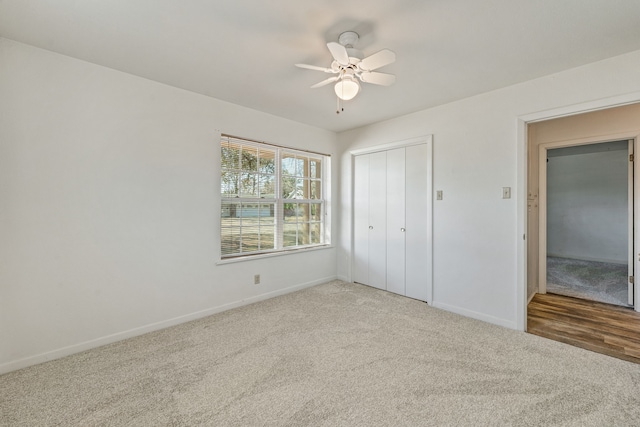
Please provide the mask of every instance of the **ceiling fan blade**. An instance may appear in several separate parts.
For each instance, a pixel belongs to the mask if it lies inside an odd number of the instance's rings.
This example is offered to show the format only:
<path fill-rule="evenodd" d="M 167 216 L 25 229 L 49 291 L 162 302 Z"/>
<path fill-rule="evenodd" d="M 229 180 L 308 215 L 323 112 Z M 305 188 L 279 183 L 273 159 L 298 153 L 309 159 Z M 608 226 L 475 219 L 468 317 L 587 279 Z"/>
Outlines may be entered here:
<path fill-rule="evenodd" d="M 333 57 L 339 64 L 344 66 L 349 65 L 349 58 L 348 53 L 345 47 L 339 43 L 333 42 L 329 42 L 327 45 Z"/>
<path fill-rule="evenodd" d="M 337 76 L 335 76 L 324 80 L 311 86 L 311 88 L 317 88 L 323 86 L 324 86 L 338 80 L 341 77 Z"/>
<path fill-rule="evenodd" d="M 358 64 L 359 68 L 365 71 L 371 71 L 384 66 L 392 63 L 396 61 L 396 56 L 394 52 L 388 49 L 384 49 L 370 56 L 365 58 Z"/>
<path fill-rule="evenodd" d="M 305 64 L 295 64 L 296 67 L 307 69 L 319 71 L 322 71 L 328 73 L 334 73 L 333 69 L 328 68 Z"/>
<path fill-rule="evenodd" d="M 395 83 L 396 79 L 395 75 L 391 74 L 376 72 L 362 72 L 360 75 L 360 79 L 364 82 L 378 85 L 387 86 L 391 85 Z"/>

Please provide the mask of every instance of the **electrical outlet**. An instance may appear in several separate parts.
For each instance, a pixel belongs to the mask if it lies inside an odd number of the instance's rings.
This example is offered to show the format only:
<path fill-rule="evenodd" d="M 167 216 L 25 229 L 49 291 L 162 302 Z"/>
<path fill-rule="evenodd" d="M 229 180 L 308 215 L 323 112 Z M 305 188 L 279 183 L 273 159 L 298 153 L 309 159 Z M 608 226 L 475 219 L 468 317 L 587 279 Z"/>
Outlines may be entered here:
<path fill-rule="evenodd" d="M 261 277 L 260 279 L 260 274 L 256 274 L 255 276 L 254 274 L 254 284 L 256 284 L 256 285 L 260 284 Z"/>

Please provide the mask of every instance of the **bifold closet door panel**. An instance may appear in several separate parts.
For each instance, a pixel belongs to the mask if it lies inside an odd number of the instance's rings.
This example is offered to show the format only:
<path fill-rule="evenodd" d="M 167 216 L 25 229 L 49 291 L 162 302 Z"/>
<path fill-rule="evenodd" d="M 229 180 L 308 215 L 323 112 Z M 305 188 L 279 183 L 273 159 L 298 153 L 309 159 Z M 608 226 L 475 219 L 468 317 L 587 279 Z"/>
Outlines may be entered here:
<path fill-rule="evenodd" d="M 406 213 L 406 277 L 406 296 L 424 301 L 427 301 L 428 267 L 427 259 L 428 255 L 427 247 L 432 243 L 428 241 L 429 235 L 428 230 L 427 213 L 429 206 L 428 193 L 427 189 L 431 186 L 431 179 L 428 174 L 427 164 L 428 160 L 428 147 L 425 143 L 406 148 L 406 201 L 405 205 Z"/>
<path fill-rule="evenodd" d="M 386 169 L 387 171 L 386 159 L 387 155 L 385 151 L 369 154 L 369 267 L 369 279 L 367 284 L 374 287 L 386 290 L 386 209 L 387 205 L 386 200 Z"/>
<path fill-rule="evenodd" d="M 387 261 L 386 265 L 387 275 L 387 290 L 398 294 L 405 295 L 405 148 L 399 148 L 387 152 L 386 190 L 387 216 L 386 240 L 387 244 Z"/>
<path fill-rule="evenodd" d="M 368 284 L 369 280 L 369 155 L 355 156 L 354 163 L 354 268 L 353 281 L 364 284 Z"/>

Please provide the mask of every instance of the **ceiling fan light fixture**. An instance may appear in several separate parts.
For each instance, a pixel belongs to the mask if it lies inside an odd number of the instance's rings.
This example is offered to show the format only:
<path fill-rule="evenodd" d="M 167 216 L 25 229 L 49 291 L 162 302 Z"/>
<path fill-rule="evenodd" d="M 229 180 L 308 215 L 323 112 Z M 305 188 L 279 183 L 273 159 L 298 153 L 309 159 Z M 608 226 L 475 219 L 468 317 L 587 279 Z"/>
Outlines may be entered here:
<path fill-rule="evenodd" d="M 358 94 L 360 89 L 360 85 L 358 81 L 350 77 L 345 77 L 336 83 L 335 87 L 334 87 L 336 95 L 341 99 L 347 101 L 352 99 Z"/>

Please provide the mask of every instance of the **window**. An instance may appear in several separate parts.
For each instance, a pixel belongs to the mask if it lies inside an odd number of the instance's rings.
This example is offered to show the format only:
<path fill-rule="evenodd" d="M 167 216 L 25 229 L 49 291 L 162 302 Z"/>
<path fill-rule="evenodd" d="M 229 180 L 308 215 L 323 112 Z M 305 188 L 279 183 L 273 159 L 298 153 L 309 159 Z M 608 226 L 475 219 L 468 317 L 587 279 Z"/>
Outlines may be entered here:
<path fill-rule="evenodd" d="M 302 248 L 327 244 L 325 237 L 325 177 L 328 166 L 328 156 L 319 154 L 299 151 L 222 135 L 221 142 L 221 256 L 225 258 Z"/>

